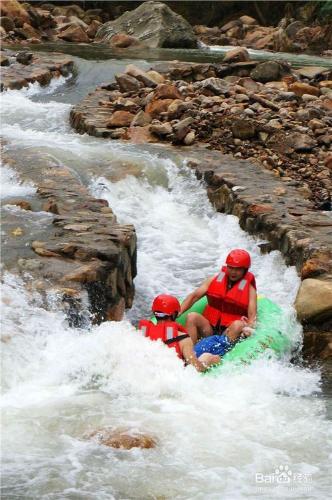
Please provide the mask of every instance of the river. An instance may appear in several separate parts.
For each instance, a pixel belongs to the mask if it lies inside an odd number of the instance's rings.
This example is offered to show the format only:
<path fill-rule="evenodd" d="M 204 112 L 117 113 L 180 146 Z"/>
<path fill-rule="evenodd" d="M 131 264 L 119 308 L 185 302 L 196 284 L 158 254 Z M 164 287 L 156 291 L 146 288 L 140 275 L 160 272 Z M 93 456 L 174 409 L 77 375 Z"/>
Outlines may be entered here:
<path fill-rule="evenodd" d="M 14 273 L 5 272 L 2 288 L 3 314 L 2 471 L 2 494 L 4 499 L 167 499 L 328 498 L 331 490 L 331 395 L 323 390 L 320 370 L 292 364 L 289 357 L 282 360 L 262 359 L 240 370 L 229 370 L 217 378 L 202 377 L 191 368 L 183 368 L 171 351 L 138 335 L 131 323 L 148 314 L 151 301 L 156 293 L 167 292 L 183 296 L 219 268 L 231 248 L 242 247 L 250 251 L 260 293 L 269 296 L 284 308 L 294 345 L 300 341 L 302 334 L 292 306 L 299 284 L 295 269 L 286 266 L 279 251 L 261 256 L 258 246 L 259 241 L 240 230 L 237 217 L 214 213 L 203 186 L 186 166 L 171 156 L 158 154 L 152 147 L 136 147 L 123 143 L 74 134 L 68 122 L 70 108 L 99 83 L 109 80 L 129 62 L 121 59 L 89 60 L 75 57 L 78 73 L 73 77 L 58 80 L 45 90 L 34 84 L 28 90 L 10 91 L 2 96 L 2 135 L 7 141 L 6 149 L 17 158 L 16 172 L 8 164 L 2 167 L 2 199 L 14 194 L 33 195 L 35 187 L 28 177 L 29 165 L 38 162 L 48 166 L 66 164 L 87 184 L 94 195 L 107 199 L 121 222 L 135 224 L 138 238 L 138 271 L 134 306 L 123 321 L 78 329 L 69 327 L 63 314 L 51 300 L 47 310 L 38 294 L 30 294 Z M 83 438 L 87 432 L 106 426 L 150 433 L 158 442 L 156 449 L 123 451 L 101 446 Z M 147 61 L 138 59 L 134 62 L 144 69 L 150 65 Z M 34 215 L 37 225 L 46 215 L 41 212 Z M 23 223 L 27 213 L 19 211 Z"/>

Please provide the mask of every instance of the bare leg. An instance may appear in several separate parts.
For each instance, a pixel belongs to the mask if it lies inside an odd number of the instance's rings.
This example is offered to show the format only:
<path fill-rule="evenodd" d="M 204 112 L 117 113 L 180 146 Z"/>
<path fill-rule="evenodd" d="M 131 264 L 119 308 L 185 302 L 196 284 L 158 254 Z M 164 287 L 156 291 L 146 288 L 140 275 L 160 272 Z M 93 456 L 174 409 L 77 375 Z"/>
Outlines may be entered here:
<path fill-rule="evenodd" d="M 243 329 L 246 325 L 245 321 L 240 320 L 236 320 L 228 327 L 225 333 L 229 338 L 231 341 L 235 341 L 241 334 Z"/>
<path fill-rule="evenodd" d="M 200 336 L 204 336 L 204 337 L 208 336 L 212 334 L 212 328 L 208 320 L 198 313 L 193 312 L 188 314 L 186 322 L 186 327 L 187 331 L 191 338 L 194 344 L 195 344 Z"/>

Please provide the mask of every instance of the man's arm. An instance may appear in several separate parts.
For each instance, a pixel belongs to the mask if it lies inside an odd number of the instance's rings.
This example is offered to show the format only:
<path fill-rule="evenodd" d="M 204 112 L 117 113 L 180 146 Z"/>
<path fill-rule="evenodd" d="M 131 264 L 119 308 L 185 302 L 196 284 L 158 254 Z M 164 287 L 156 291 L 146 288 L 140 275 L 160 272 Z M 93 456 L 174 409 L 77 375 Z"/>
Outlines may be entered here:
<path fill-rule="evenodd" d="M 208 288 L 214 277 L 215 276 L 213 276 L 204 281 L 203 284 L 186 297 L 182 303 L 181 306 L 180 314 L 181 314 L 191 307 L 192 305 L 205 295 L 208 289 Z"/>
<path fill-rule="evenodd" d="M 257 311 L 257 293 L 255 288 L 251 285 L 249 291 L 249 296 L 248 317 L 248 321 L 247 326 L 252 327 L 254 327 L 256 321 Z"/>

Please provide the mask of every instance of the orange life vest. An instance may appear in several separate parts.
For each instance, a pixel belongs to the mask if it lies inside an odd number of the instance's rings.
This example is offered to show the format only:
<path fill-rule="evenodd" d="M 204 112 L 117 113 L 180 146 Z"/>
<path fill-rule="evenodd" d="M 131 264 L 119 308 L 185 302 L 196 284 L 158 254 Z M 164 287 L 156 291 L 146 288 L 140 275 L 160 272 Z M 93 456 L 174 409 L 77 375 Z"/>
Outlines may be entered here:
<path fill-rule="evenodd" d="M 207 295 L 208 304 L 203 312 L 203 316 L 208 319 L 211 325 L 215 326 L 219 325 L 228 326 L 234 321 L 248 315 L 249 297 L 250 284 L 256 289 L 255 277 L 251 272 L 247 271 L 245 275 L 228 290 L 228 285 L 227 267 L 223 266 L 219 274 L 213 280 L 208 288 Z"/>
<path fill-rule="evenodd" d="M 165 321 L 155 324 L 148 320 L 140 320 L 138 327 L 144 336 L 148 337 L 152 340 L 156 340 L 160 339 L 169 347 L 175 349 L 178 356 L 183 359 L 179 343 L 182 340 L 189 337 L 185 329 L 180 325 L 173 321 Z"/>

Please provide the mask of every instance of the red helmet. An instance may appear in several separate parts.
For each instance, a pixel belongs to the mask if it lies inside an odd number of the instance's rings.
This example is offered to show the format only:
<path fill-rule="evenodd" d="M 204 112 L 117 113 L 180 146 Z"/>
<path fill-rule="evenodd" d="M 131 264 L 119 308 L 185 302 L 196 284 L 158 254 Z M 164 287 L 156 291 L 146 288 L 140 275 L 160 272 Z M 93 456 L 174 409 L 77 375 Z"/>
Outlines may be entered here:
<path fill-rule="evenodd" d="M 173 296 L 165 294 L 161 294 L 156 297 L 153 302 L 152 306 L 152 310 L 155 314 L 156 312 L 171 316 L 179 313 L 181 307 L 179 302 L 177 298 Z"/>
<path fill-rule="evenodd" d="M 226 264 L 232 267 L 242 268 L 246 268 L 247 270 L 250 266 L 251 264 L 251 259 L 249 254 L 247 251 L 240 249 L 233 249 L 228 255 L 226 259 Z"/>

